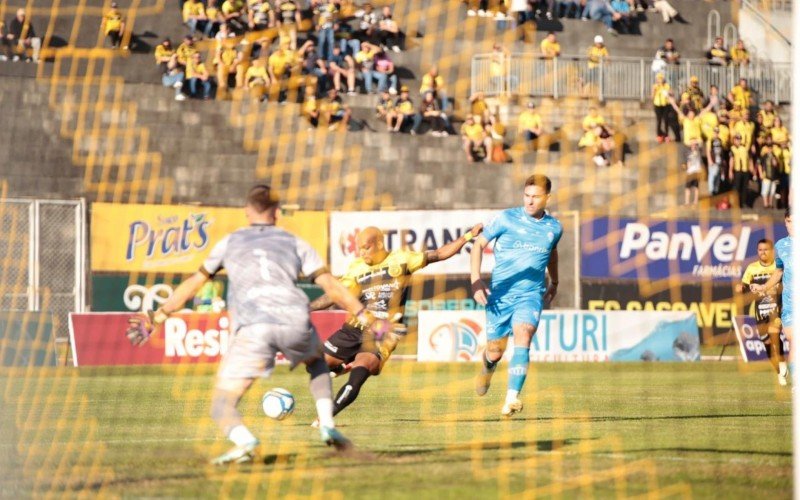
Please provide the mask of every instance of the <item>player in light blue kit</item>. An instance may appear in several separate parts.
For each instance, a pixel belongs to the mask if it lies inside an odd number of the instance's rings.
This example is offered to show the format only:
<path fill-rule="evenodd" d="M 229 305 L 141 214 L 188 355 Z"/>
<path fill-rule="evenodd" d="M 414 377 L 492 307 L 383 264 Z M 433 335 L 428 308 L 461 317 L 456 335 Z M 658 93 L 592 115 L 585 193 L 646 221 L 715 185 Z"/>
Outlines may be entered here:
<path fill-rule="evenodd" d="M 792 257 L 793 233 L 790 209 L 786 209 L 785 220 L 788 236 L 778 241 L 774 246 L 775 254 L 776 270 L 767 282 L 762 285 L 751 285 L 751 291 L 759 293 L 765 293 L 782 282 L 783 289 L 782 294 L 782 302 L 781 321 L 786 338 L 790 344 L 789 360 L 790 372 L 794 370 L 794 354 L 795 350 L 792 344 L 792 294 L 793 262 Z"/>
<path fill-rule="evenodd" d="M 487 332 L 487 346 L 481 371 L 476 380 L 476 392 L 480 397 L 487 393 L 493 374 L 512 333 L 514 338 L 514 351 L 509 367 L 508 391 L 501 413 L 506 417 L 522 411 L 523 405 L 519 398 L 528 370 L 530 344 L 539 322 L 544 303 L 552 300 L 556 293 L 558 282 L 558 259 L 557 246 L 563 231 L 561 223 L 544 211 L 550 198 L 551 180 L 543 175 L 533 175 L 526 180 L 524 188 L 523 206 L 505 210 L 484 228 L 483 234 L 477 237 L 471 252 L 471 277 L 473 296 L 477 302 L 486 306 Z M 491 285 L 488 289 L 479 275 L 483 252 L 491 240 L 495 240 L 494 253 L 496 262 L 492 274 Z M 549 272 L 550 282 L 548 287 L 545 271 Z"/>

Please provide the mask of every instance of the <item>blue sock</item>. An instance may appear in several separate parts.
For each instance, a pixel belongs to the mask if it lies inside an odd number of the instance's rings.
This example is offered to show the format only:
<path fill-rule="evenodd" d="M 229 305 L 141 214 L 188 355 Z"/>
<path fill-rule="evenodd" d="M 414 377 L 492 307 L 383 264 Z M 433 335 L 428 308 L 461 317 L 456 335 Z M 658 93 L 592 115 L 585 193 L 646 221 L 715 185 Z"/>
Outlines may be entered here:
<path fill-rule="evenodd" d="M 508 372 L 509 373 L 508 388 L 511 391 L 520 392 L 524 384 L 527 374 L 529 362 L 529 348 L 515 346 L 512 358 L 509 365 Z"/>

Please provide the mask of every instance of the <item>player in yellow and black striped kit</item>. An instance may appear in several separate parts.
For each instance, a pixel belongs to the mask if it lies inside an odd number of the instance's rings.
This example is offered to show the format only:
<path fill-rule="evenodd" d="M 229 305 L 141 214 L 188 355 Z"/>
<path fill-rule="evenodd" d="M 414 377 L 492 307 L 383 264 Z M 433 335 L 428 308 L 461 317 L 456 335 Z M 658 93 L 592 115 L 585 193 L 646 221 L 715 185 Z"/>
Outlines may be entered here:
<path fill-rule="evenodd" d="M 450 258 L 458 253 L 466 243 L 482 232 L 483 224 L 476 224 L 467 233 L 435 250 L 416 252 L 402 249 L 389 252 L 384 246 L 384 233 L 376 227 L 369 227 L 360 231 L 356 237 L 356 245 L 359 258 L 352 262 L 348 270 L 340 280 L 371 314 L 378 318 L 391 321 L 395 326 L 394 331 L 387 333 L 383 339 L 377 339 L 362 327 L 351 315 L 342 327 L 324 342 L 323 349 L 326 361 L 333 372 L 338 374 L 350 370 L 349 381 L 341 387 L 334 401 L 334 416 L 340 412 L 357 398 L 361 387 L 371 375 L 378 375 L 400 339 L 405 332 L 402 320 L 411 275 L 429 264 Z M 311 311 L 325 309 L 332 305 L 331 299 L 324 295 L 310 304 Z"/>
<path fill-rule="evenodd" d="M 785 386 L 787 382 L 787 368 L 783 343 L 780 338 L 781 324 L 780 314 L 781 308 L 781 296 L 777 286 L 767 293 L 757 295 L 752 305 L 752 314 L 755 319 L 760 338 L 764 344 L 771 363 L 777 372 L 780 385 Z M 741 283 L 737 285 L 737 292 L 741 293 L 745 290 L 749 290 L 751 285 L 762 285 L 767 282 L 776 269 L 773 241 L 767 239 L 761 239 L 757 246 L 758 260 L 748 265 L 742 277 Z M 777 349 L 772 348 L 777 345 Z"/>

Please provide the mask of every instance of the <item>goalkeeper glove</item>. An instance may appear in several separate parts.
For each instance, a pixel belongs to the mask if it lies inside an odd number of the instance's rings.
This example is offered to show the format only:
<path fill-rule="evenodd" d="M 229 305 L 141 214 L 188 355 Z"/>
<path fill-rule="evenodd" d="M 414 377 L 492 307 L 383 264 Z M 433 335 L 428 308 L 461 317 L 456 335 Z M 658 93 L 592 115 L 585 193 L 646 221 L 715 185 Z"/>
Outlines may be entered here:
<path fill-rule="evenodd" d="M 133 346 L 142 346 L 150 337 L 156 328 L 165 322 L 169 315 L 159 309 L 155 311 L 146 311 L 142 313 L 131 316 L 128 320 L 129 325 L 126 331 L 126 336 Z"/>

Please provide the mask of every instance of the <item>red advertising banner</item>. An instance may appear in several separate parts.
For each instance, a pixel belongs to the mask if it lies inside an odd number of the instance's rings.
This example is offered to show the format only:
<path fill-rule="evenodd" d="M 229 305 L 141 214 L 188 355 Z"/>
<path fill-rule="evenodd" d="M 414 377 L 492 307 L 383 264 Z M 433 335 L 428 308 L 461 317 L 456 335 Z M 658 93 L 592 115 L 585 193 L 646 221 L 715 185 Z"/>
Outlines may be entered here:
<path fill-rule="evenodd" d="M 127 327 L 131 313 L 72 313 L 69 320 L 70 336 L 74 366 L 144 365 L 190 363 L 216 363 L 226 351 L 231 338 L 230 321 L 226 313 L 190 313 L 173 315 L 165 323 L 144 345 L 138 347 L 131 345 L 124 333 Z M 312 313 L 311 320 L 321 339 L 325 340 L 344 323 L 346 313 L 342 311 L 320 311 Z"/>

